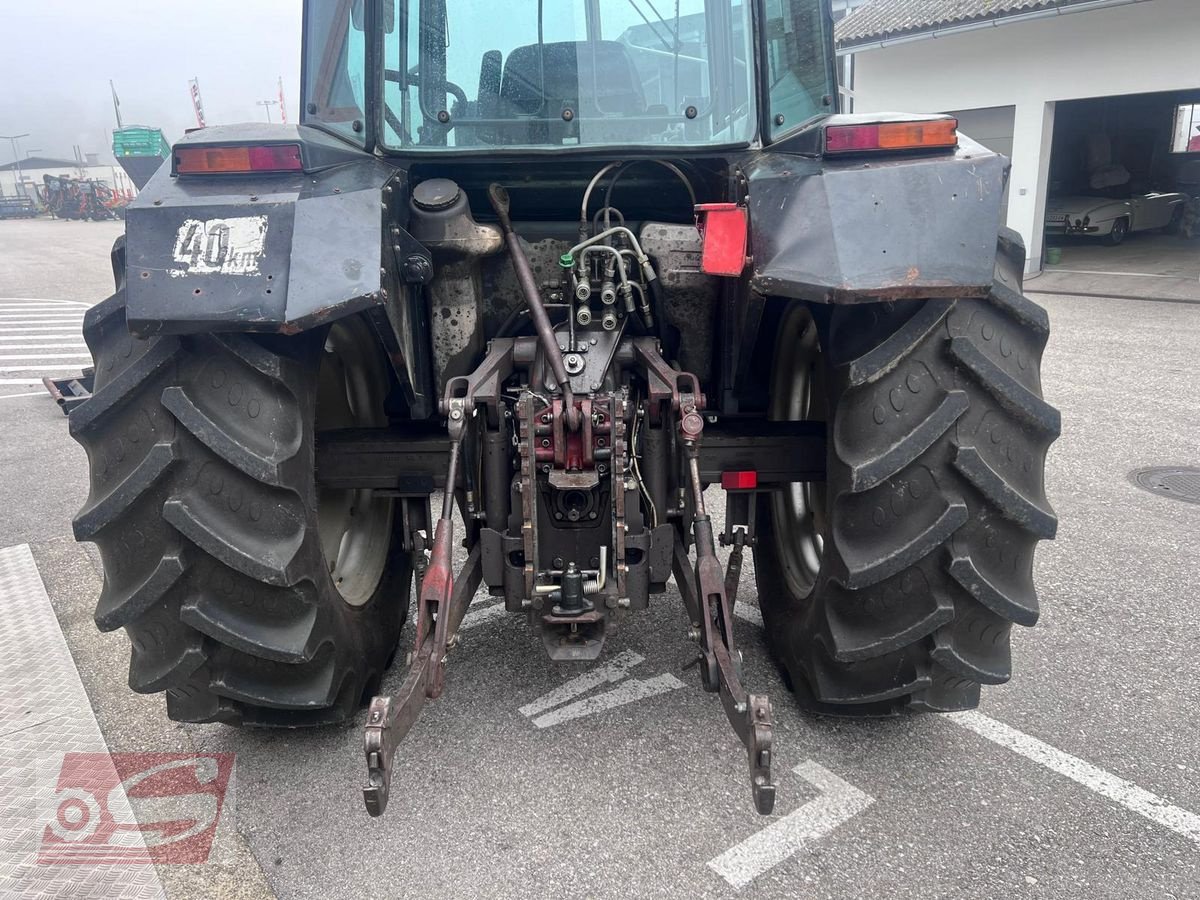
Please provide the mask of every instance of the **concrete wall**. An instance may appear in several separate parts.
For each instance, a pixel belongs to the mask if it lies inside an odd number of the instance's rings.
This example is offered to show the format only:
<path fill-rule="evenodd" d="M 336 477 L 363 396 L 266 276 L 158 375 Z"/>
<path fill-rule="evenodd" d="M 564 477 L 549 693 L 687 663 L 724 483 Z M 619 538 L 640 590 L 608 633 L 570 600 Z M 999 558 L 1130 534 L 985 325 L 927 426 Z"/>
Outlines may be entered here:
<path fill-rule="evenodd" d="M 930 112 L 1016 106 L 1012 149 L 1013 169 L 1007 223 L 1022 234 L 1029 248 L 1031 272 L 1039 269 L 1043 242 L 1043 222 L 1056 102 L 1082 98 L 1200 88 L 1200 0 L 1152 0 L 1142 3 L 1065 15 L 860 51 L 855 57 L 856 112 L 902 111 Z"/>

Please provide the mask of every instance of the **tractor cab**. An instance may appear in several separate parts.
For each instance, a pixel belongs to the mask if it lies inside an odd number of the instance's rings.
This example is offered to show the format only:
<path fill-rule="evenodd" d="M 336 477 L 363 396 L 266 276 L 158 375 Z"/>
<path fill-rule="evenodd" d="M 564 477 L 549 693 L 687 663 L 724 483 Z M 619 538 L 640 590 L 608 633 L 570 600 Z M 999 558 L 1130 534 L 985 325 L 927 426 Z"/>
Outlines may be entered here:
<path fill-rule="evenodd" d="M 822 0 L 780 0 L 762 5 L 736 0 L 678 0 L 674 4 L 632 0 L 583 0 L 547 3 L 542 0 L 518 0 L 500 5 L 479 0 L 307 0 L 305 21 L 304 122 L 332 131 L 355 143 L 395 153 L 459 150 L 484 152 L 612 147 L 739 147 L 785 131 L 832 111 L 835 93 L 829 20 Z"/>

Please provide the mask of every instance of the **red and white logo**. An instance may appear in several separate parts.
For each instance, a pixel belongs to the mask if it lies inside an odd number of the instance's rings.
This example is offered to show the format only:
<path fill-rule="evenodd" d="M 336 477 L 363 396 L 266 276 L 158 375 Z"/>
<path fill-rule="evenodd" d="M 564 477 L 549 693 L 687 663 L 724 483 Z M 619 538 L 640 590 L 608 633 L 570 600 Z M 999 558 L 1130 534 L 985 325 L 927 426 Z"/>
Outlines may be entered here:
<path fill-rule="evenodd" d="M 153 864 L 198 864 L 208 860 L 233 771 L 233 754 L 121 753 L 67 753 L 56 786 L 56 808 L 43 833 L 37 862 L 46 865 Z"/>

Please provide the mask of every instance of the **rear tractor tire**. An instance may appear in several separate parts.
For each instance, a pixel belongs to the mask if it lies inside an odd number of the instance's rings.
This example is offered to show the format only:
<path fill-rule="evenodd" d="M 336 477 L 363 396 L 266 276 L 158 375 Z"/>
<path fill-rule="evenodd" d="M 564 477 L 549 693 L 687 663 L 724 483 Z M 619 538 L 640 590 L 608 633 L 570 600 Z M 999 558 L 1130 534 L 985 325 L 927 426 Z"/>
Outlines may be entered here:
<path fill-rule="evenodd" d="M 979 703 L 981 684 L 1000 684 L 1010 679 L 1010 626 L 1035 624 L 1039 613 L 1032 573 L 1035 544 L 1054 535 L 1057 523 L 1044 492 L 1044 457 L 1060 430 L 1060 414 L 1043 400 L 1039 368 L 1049 329 L 1046 313 L 1020 293 L 1024 253 L 1014 238 L 1001 239 L 996 282 L 986 299 L 934 300 L 842 306 L 818 311 L 796 304 L 779 329 L 771 407 L 772 418 L 827 420 L 828 470 L 825 484 L 796 484 L 760 503 L 755 561 L 760 605 L 769 640 L 802 706 L 814 712 L 854 716 L 971 709 Z"/>
<path fill-rule="evenodd" d="M 168 715 L 177 721 L 290 726 L 330 723 L 349 717 L 375 692 L 397 643 L 409 602 L 411 563 L 398 538 L 399 513 L 392 500 L 358 492 L 319 491 L 313 474 L 316 429 L 383 426 L 390 374 L 366 324 L 354 318 L 297 338 L 219 334 L 139 340 L 128 333 L 122 291 L 88 312 L 83 330 L 95 363 L 95 395 L 70 415 L 70 433 L 87 449 L 91 483 L 90 498 L 73 523 L 77 540 L 97 543 L 105 577 L 94 620 L 103 632 L 125 628 L 132 644 L 128 684 L 139 693 L 166 692 Z"/>

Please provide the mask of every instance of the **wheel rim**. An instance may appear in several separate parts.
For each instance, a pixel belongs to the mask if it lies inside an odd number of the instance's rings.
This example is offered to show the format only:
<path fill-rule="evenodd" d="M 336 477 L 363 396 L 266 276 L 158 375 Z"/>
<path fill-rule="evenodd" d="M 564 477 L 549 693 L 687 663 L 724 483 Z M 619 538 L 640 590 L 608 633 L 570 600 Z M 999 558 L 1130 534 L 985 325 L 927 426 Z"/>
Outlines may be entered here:
<path fill-rule="evenodd" d="M 1113 236 L 1115 242 L 1122 242 L 1128 231 L 1128 224 L 1126 220 L 1120 219 L 1114 225 L 1114 229 Z"/>
<path fill-rule="evenodd" d="M 817 330 L 811 315 L 805 307 L 797 307 L 788 315 L 781 328 L 776 349 L 769 414 L 772 421 L 826 421 L 823 365 Z M 825 483 L 796 482 L 770 495 L 776 548 L 787 586 L 792 596 L 804 597 L 812 592 L 821 564 L 825 518 Z"/>
<path fill-rule="evenodd" d="M 376 496 L 372 489 L 318 489 L 318 531 L 331 580 L 344 601 L 353 608 L 365 605 L 374 595 L 387 567 L 395 503 L 389 498 Z M 389 382 L 386 371 L 368 328 L 359 319 L 336 323 L 329 332 L 322 350 L 318 381 L 316 428 L 318 432 L 344 428 L 370 428 L 388 425 L 384 406 Z"/>

